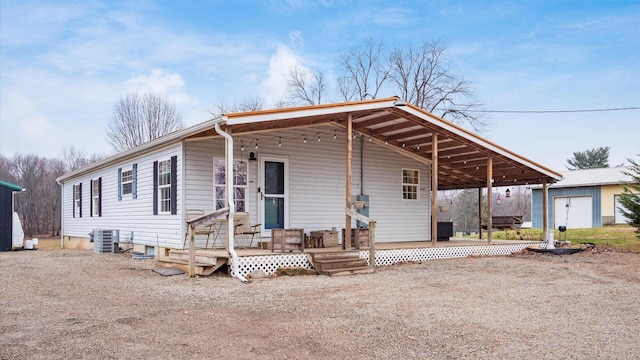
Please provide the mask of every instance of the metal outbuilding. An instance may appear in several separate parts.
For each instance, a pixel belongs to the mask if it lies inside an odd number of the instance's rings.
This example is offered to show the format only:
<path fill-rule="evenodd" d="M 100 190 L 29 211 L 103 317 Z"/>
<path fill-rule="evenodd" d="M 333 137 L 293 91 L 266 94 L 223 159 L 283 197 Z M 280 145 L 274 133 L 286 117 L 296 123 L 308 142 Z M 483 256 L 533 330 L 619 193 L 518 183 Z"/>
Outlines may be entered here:
<path fill-rule="evenodd" d="M 12 251 L 13 222 L 13 193 L 25 190 L 21 186 L 0 180 L 0 251 Z"/>

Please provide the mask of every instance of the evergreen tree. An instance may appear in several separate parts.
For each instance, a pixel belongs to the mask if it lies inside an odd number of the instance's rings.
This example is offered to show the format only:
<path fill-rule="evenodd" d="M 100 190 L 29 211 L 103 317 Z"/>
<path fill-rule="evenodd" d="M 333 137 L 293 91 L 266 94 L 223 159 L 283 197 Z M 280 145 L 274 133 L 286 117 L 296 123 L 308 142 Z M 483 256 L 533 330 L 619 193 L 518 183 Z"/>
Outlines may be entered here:
<path fill-rule="evenodd" d="M 609 167 L 609 153 L 610 147 L 600 147 L 592 149 L 583 151 L 573 152 L 573 158 L 567 160 L 567 166 L 566 166 L 568 170 L 578 170 L 596 168 L 605 168 Z"/>
<path fill-rule="evenodd" d="M 638 238 L 640 238 L 640 161 L 635 161 L 631 159 L 627 160 L 633 165 L 629 171 L 623 171 L 623 173 L 631 177 L 632 181 L 624 185 L 624 192 L 619 196 L 619 201 L 622 206 L 620 209 L 623 215 L 627 218 L 630 225 L 637 228 L 636 233 Z M 640 154 L 638 156 L 640 159 Z"/>

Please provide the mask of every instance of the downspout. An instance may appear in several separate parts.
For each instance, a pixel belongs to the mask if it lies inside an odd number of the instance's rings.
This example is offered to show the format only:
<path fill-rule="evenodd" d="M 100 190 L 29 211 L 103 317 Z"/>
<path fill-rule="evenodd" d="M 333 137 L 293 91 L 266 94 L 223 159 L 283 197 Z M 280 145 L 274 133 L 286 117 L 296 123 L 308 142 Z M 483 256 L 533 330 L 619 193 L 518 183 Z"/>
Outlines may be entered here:
<path fill-rule="evenodd" d="M 60 248 L 63 249 L 64 247 L 64 195 L 64 186 L 60 181 L 56 180 L 56 181 L 61 188 L 61 202 L 60 207 L 61 211 L 60 220 Z"/>
<path fill-rule="evenodd" d="M 239 273 L 238 264 L 238 257 L 234 245 L 234 224 L 235 204 L 233 200 L 233 166 L 234 162 L 233 155 L 233 137 L 220 129 L 220 122 L 215 122 L 215 131 L 226 139 L 225 154 L 226 152 L 226 199 L 229 210 L 227 225 L 227 235 L 229 238 L 229 252 L 232 257 L 232 276 L 236 277 L 244 283 L 248 283 L 248 280 Z"/>
<path fill-rule="evenodd" d="M 360 195 L 365 195 L 364 188 L 364 148 L 365 144 L 363 135 L 359 138 L 361 139 L 360 156 Z"/>

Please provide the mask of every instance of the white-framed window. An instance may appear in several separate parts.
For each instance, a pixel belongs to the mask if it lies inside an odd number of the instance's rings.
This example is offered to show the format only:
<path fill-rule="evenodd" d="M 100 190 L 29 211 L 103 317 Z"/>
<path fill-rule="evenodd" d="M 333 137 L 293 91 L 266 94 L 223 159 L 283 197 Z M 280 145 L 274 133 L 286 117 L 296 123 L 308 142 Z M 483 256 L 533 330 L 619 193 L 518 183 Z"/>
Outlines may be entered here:
<path fill-rule="evenodd" d="M 133 186 L 133 174 L 132 170 L 124 170 L 126 171 L 122 171 L 122 178 L 121 182 L 122 190 L 122 194 L 125 195 L 132 194 Z"/>
<path fill-rule="evenodd" d="M 168 160 L 158 162 L 158 191 L 159 211 L 162 213 L 169 213 L 171 210 L 171 162 L 172 161 Z"/>
<path fill-rule="evenodd" d="M 419 170 L 413 169 L 402 169 L 402 200 L 418 200 L 419 178 Z"/>
<path fill-rule="evenodd" d="M 82 217 L 82 183 L 73 186 L 73 217 Z"/>
<path fill-rule="evenodd" d="M 91 181 L 91 216 L 101 216 L 101 178 L 99 178 Z"/>
<path fill-rule="evenodd" d="M 248 181 L 248 165 L 246 160 L 234 160 L 234 185 L 234 198 L 236 211 L 241 212 L 246 211 L 246 196 Z M 225 207 L 226 181 L 226 164 L 225 159 L 214 159 L 214 173 L 215 171 L 214 181 L 216 210 L 220 209 Z"/>

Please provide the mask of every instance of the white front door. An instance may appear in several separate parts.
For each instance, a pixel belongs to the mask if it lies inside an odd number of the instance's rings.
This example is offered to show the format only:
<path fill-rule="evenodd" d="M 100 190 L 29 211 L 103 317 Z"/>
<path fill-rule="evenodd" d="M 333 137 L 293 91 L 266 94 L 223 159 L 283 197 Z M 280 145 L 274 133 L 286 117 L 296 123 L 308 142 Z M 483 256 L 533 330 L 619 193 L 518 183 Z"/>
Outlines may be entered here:
<path fill-rule="evenodd" d="M 261 222 L 263 231 L 263 236 L 271 236 L 271 229 L 278 228 L 287 228 L 289 224 L 288 177 L 288 159 L 282 157 L 260 156 L 260 177 L 259 202 Z"/>

